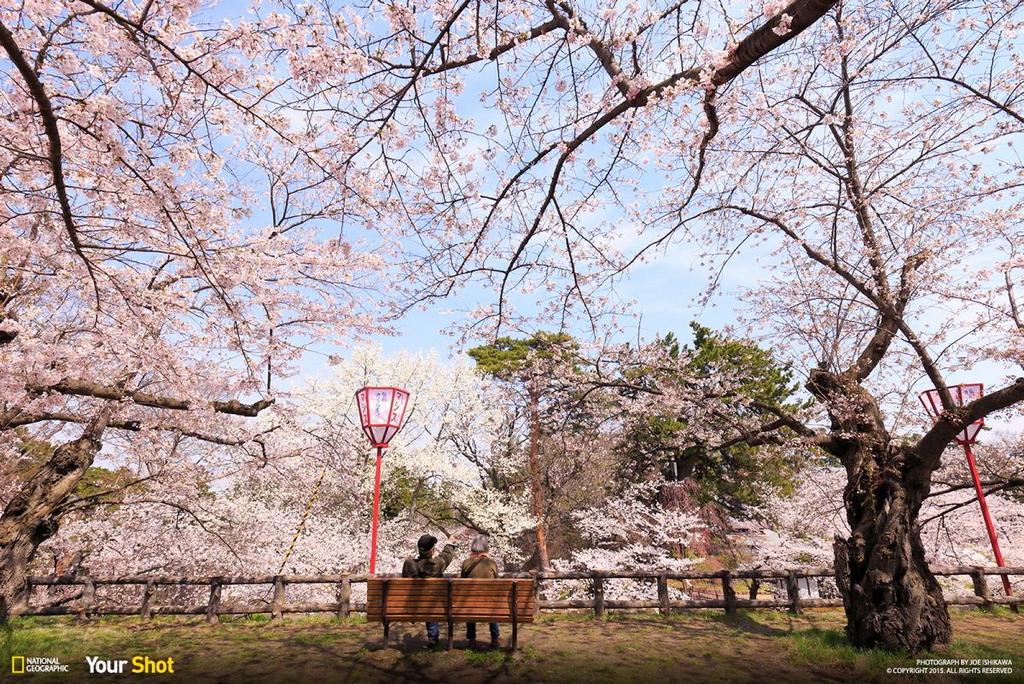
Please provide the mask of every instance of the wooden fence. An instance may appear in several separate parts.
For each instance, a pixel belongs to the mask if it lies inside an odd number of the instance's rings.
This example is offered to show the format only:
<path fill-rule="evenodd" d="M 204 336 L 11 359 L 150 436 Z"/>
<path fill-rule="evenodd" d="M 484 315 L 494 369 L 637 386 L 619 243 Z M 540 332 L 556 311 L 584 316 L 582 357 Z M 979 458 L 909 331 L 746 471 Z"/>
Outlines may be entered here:
<path fill-rule="evenodd" d="M 13 610 L 18 615 L 139 615 L 146 618 L 156 615 L 205 615 L 209 623 L 218 623 L 220 615 L 269 614 L 276 618 L 288 613 L 332 613 L 341 618 L 365 611 L 365 604 L 352 602 L 352 584 L 366 583 L 367 575 L 326 575 L 226 576 L 196 577 L 148 576 L 97 578 L 86 576 L 31 576 L 26 599 Z M 786 608 L 796 613 L 804 608 L 837 607 L 843 605 L 839 598 L 801 598 L 799 588 L 800 578 L 833 577 L 832 568 L 795 568 L 780 570 L 730 570 L 699 572 L 648 571 L 644 572 L 607 571 L 508 573 L 502 577 L 535 577 L 538 595 L 537 610 L 588 609 L 600 616 L 613 609 L 656 609 L 664 615 L 675 609 L 724 609 L 727 614 L 742 608 Z M 985 577 L 999 575 L 1024 576 L 1024 567 L 957 566 L 936 568 L 931 571 L 938 576 L 970 576 L 973 582 L 974 595 L 947 596 L 947 604 L 983 606 L 1004 605 L 1017 606 L 1024 603 L 1024 596 L 1009 597 L 991 592 Z M 647 600 L 613 600 L 605 598 L 605 581 L 618 579 L 654 581 L 658 598 Z M 158 605 L 153 601 L 156 588 L 168 586 L 187 587 L 208 587 L 208 601 L 197 605 Z M 541 583 L 567 581 L 590 581 L 591 599 L 539 600 Z M 97 601 L 97 586 L 142 586 L 141 602 L 130 606 L 105 606 Z M 287 585 L 335 585 L 337 601 L 288 603 L 286 593 Z M 710 582 L 720 584 L 721 596 L 670 601 L 669 582 Z M 81 592 L 73 597 L 71 604 L 35 606 L 31 602 L 32 587 L 51 587 L 56 586 L 82 586 Z M 232 604 L 221 600 L 223 587 L 241 585 L 265 585 L 271 599 L 249 604 Z M 757 599 L 757 582 L 745 598 L 737 596 L 737 581 L 781 581 L 786 588 L 787 599 Z"/>

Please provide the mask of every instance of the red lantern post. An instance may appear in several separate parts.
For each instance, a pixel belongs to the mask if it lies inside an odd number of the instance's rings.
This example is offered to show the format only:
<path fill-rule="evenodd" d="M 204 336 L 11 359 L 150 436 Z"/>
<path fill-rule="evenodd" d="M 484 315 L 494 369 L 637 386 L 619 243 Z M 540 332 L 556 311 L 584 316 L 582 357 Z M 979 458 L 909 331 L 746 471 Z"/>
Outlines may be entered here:
<path fill-rule="evenodd" d="M 377 450 L 369 564 L 369 574 L 375 574 L 380 495 L 381 468 L 383 451 L 402 426 L 410 394 L 405 390 L 394 387 L 363 387 L 355 393 L 362 428 L 371 443 Z"/>
<path fill-rule="evenodd" d="M 993 521 L 991 517 L 971 447 L 976 442 L 977 436 L 984 424 L 984 419 L 979 419 L 969 425 L 954 438 L 957 443 L 963 446 L 979 504 L 996 561 L 997 566 L 1005 567 Z M 953 386 L 948 389 L 955 405 L 962 406 L 983 396 L 983 385 L 978 382 Z M 939 391 L 933 389 L 921 393 L 919 397 L 929 415 L 937 421 L 944 411 Z M 1001 575 L 1003 586 L 1006 596 L 1012 596 L 1012 589 L 1007 575 Z"/>

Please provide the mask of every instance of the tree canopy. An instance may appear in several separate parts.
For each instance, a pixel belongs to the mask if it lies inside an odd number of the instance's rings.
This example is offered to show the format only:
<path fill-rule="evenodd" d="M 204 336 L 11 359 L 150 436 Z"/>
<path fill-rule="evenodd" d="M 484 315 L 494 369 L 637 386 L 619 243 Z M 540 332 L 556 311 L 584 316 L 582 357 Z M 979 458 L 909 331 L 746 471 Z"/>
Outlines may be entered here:
<path fill-rule="evenodd" d="M 741 441 L 725 447 L 699 439 L 697 444 L 688 444 L 685 437 L 690 425 L 688 417 L 658 412 L 655 405 L 654 413 L 633 424 L 619 448 L 621 462 L 620 471 L 627 480 L 642 480 L 659 474 L 676 481 L 693 480 L 702 502 L 720 504 L 736 513 L 744 507 L 762 504 L 771 494 L 785 494 L 791 491 L 803 453 L 797 450 L 768 449 Z M 681 345 L 676 335 L 670 332 L 658 340 L 673 359 L 685 355 L 686 360 L 679 372 L 640 368 L 633 371 L 638 376 L 649 372 L 658 386 L 692 382 L 693 378 L 711 379 L 721 377 L 729 381 L 730 391 L 736 393 L 735 401 L 725 400 L 724 405 L 739 413 L 767 416 L 774 410 L 795 410 L 799 408 L 794 398 L 798 389 L 790 369 L 777 361 L 772 353 L 749 340 L 729 338 L 693 321 L 690 325 L 693 338 L 692 345 Z M 729 421 L 735 416 L 706 416 L 708 421 Z"/>

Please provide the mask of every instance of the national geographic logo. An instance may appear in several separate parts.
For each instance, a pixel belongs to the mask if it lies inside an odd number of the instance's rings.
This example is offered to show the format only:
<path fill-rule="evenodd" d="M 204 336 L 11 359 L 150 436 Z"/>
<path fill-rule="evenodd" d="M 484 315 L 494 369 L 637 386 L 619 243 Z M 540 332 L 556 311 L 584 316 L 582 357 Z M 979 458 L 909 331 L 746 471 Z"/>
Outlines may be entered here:
<path fill-rule="evenodd" d="M 12 674 L 67 673 L 69 670 L 69 666 L 60 662 L 59 658 L 53 657 L 38 657 L 12 656 L 11 661 L 11 670 Z"/>

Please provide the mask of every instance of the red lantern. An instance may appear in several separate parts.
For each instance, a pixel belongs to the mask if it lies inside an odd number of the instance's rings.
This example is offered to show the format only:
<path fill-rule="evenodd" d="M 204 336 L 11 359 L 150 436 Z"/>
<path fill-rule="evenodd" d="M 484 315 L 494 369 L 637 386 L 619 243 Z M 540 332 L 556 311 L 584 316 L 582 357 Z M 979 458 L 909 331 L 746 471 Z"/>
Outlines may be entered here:
<path fill-rule="evenodd" d="M 975 443 L 980 430 L 984 424 L 984 419 L 979 419 L 969 424 L 954 438 L 957 443 L 963 446 L 979 504 L 996 561 L 997 566 L 1006 567 L 999 545 L 995 526 L 989 511 L 977 468 L 971 445 Z M 954 405 L 961 407 L 983 397 L 983 385 L 979 383 L 969 383 L 952 386 L 947 388 Z M 944 410 L 939 390 L 933 389 L 921 393 L 919 397 L 929 415 L 936 421 L 943 415 Z M 1012 596 L 1012 589 L 1007 575 L 1001 575 L 1004 590 L 1007 596 Z"/>
<path fill-rule="evenodd" d="M 979 398 L 983 395 L 983 383 L 968 383 L 952 386 L 948 388 L 953 403 L 957 406 L 968 404 Z M 939 390 L 933 389 L 921 393 L 919 397 L 926 410 L 933 420 L 938 420 L 944 411 Z M 977 436 L 984 424 L 984 420 L 980 419 L 970 424 L 954 438 L 958 444 L 965 445 L 975 444 Z"/>
<path fill-rule="evenodd" d="M 375 569 L 379 513 L 382 452 L 402 426 L 410 394 L 405 390 L 394 387 L 362 387 L 355 394 L 362 429 L 377 451 L 369 565 L 370 575 L 375 574 Z"/>
<path fill-rule="evenodd" d="M 406 390 L 394 387 L 364 387 L 356 392 L 356 400 L 360 415 L 361 426 L 373 446 L 379 448 L 387 448 L 390 442 L 402 425 L 410 394 Z"/>

